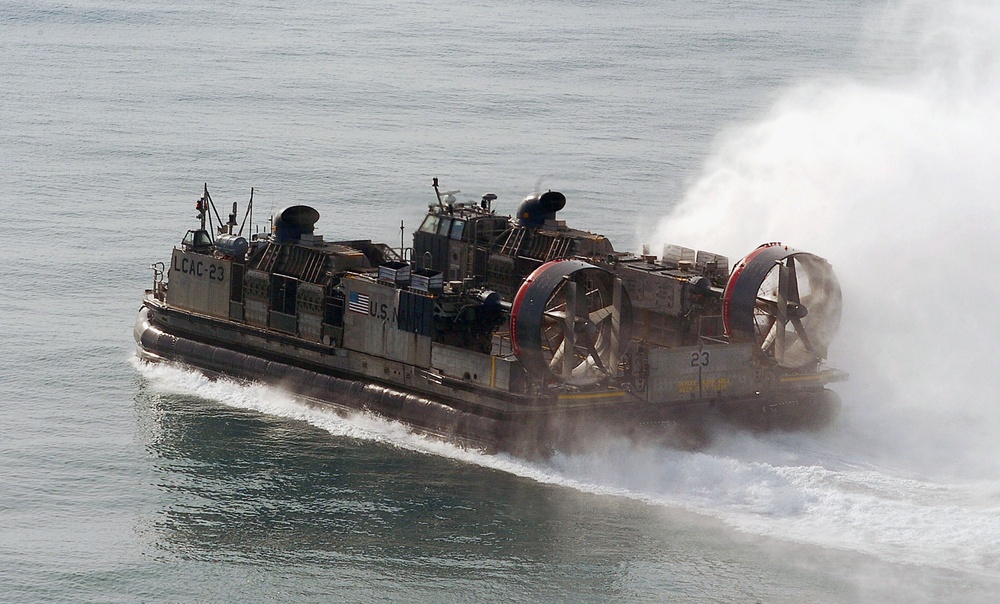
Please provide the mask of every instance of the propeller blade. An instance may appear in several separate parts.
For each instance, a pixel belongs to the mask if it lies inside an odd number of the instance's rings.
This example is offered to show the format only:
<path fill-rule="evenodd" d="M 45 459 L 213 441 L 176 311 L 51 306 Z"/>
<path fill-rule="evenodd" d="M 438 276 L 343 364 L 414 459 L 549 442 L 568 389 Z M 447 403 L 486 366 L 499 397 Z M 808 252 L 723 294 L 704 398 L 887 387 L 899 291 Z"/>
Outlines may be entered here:
<path fill-rule="evenodd" d="M 791 319 L 792 324 L 796 333 L 807 351 L 815 357 L 820 358 L 820 356 L 814 348 L 799 318 L 796 317 Z"/>
<path fill-rule="evenodd" d="M 780 364 L 784 361 L 784 357 L 786 341 L 786 323 L 783 323 L 776 321 L 774 329 L 775 329 L 774 348 L 774 359 Z"/>
<path fill-rule="evenodd" d="M 771 317 L 770 322 L 765 332 L 765 336 L 761 343 L 761 351 L 766 352 L 770 349 L 774 342 L 776 332 L 775 328 L 777 323 L 773 316 Z"/>
<path fill-rule="evenodd" d="M 789 280 L 789 268 L 781 263 L 777 263 L 778 275 L 778 284 L 776 294 L 776 299 L 777 309 L 776 316 L 784 324 L 787 320 L 787 312 Z"/>
<path fill-rule="evenodd" d="M 783 362 L 785 349 L 785 340 L 786 328 L 788 320 L 787 312 L 789 280 L 789 267 L 779 262 L 777 265 L 778 271 L 777 306 L 775 315 L 776 323 L 775 321 L 774 356 L 775 360 L 780 364 Z"/>
<path fill-rule="evenodd" d="M 588 335 L 581 338 L 584 342 L 588 351 L 589 358 L 593 359 L 594 365 L 596 368 L 606 374 L 609 373 L 602 360 L 599 352 L 596 348 L 592 339 Z"/>
<path fill-rule="evenodd" d="M 616 277 L 613 284 L 612 293 L 609 362 L 613 372 L 617 376 L 619 365 L 619 353 L 621 346 L 620 342 L 621 332 L 621 312 L 623 289 L 623 285 L 621 279 Z"/>
<path fill-rule="evenodd" d="M 553 372 L 558 374 L 563 368 L 563 360 L 565 352 L 565 346 L 566 342 L 565 338 L 556 349 L 553 354 L 551 361 L 549 363 L 549 367 Z"/>
<path fill-rule="evenodd" d="M 561 323 L 565 321 L 567 315 L 565 311 L 559 310 L 546 310 L 543 314 L 543 319 L 548 319 L 556 321 Z"/>
<path fill-rule="evenodd" d="M 567 378 L 570 376 L 575 365 L 576 327 L 577 299 L 577 284 L 571 280 L 567 280 L 564 288 L 564 292 L 566 301 L 565 313 L 563 345 L 565 349 L 562 359 L 563 363 L 562 372 L 562 377 Z"/>
<path fill-rule="evenodd" d="M 561 334 L 552 329 L 544 329 L 541 335 L 542 336 L 541 349 L 553 352 L 558 349 L 562 342 Z M 552 343 L 556 341 L 556 345 Z"/>
<path fill-rule="evenodd" d="M 789 256 L 787 259 L 788 279 L 788 287 L 786 297 L 789 302 L 798 303 L 800 302 L 796 265 L 794 256 Z"/>
<path fill-rule="evenodd" d="M 565 313 L 566 305 L 564 299 L 563 293 L 565 289 L 565 282 L 561 282 L 555 289 L 548 302 L 558 301 L 559 302 L 548 307 L 548 303 L 543 312 L 543 321 L 557 321 L 561 323 L 565 320 Z"/>
<path fill-rule="evenodd" d="M 594 324 L 597 324 L 604 320 L 613 314 L 614 306 L 610 305 L 594 311 L 589 314 L 589 321 Z"/>
<path fill-rule="evenodd" d="M 771 317 L 775 316 L 777 312 L 777 301 L 775 300 L 765 298 L 758 296 L 755 305 L 755 314 L 759 312 Z"/>

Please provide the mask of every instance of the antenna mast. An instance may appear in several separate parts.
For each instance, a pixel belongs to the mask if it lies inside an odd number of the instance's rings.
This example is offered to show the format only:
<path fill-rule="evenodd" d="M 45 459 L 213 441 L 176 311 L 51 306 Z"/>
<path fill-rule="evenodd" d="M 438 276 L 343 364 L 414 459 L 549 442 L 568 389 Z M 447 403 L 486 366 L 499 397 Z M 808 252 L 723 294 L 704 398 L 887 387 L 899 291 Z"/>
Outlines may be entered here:
<path fill-rule="evenodd" d="M 438 202 L 439 207 L 443 209 L 443 202 L 441 194 L 439 190 L 439 183 L 437 177 L 433 177 L 432 181 L 432 185 L 435 191 Z"/>
<path fill-rule="evenodd" d="M 238 234 L 240 236 L 242 236 L 243 229 L 249 219 L 252 229 L 252 214 L 253 202 L 254 188 L 252 187 L 249 201 L 247 211 L 245 215 Z"/>

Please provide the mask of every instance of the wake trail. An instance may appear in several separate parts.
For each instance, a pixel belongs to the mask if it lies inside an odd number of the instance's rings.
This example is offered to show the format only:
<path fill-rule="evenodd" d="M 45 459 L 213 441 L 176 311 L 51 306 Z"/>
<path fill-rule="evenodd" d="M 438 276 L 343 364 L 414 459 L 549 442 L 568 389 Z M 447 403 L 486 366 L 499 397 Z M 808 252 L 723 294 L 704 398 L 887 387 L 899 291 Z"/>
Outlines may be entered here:
<path fill-rule="evenodd" d="M 419 453 L 437 455 L 584 492 L 618 496 L 713 517 L 741 532 L 869 554 L 893 563 L 922 564 L 1000 578 L 1000 461 L 995 454 L 995 434 L 1000 433 L 1000 400 L 995 378 L 1000 317 L 993 307 L 1000 296 L 998 252 L 1000 166 L 1000 13 L 989 1 L 895 2 L 869 26 L 877 35 L 862 49 L 873 57 L 867 73 L 825 77 L 787 90 L 762 120 L 724 132 L 702 174 L 659 228 L 659 242 L 694 246 L 738 258 L 764 242 L 777 240 L 830 259 L 843 285 L 845 308 L 841 332 L 832 347 L 830 365 L 850 372 L 850 382 L 835 385 L 846 403 L 842 418 L 825 433 L 759 436 L 721 432 L 712 446 L 699 452 L 639 448 L 621 442 L 587 455 L 557 455 L 543 463 L 481 454 L 410 434 L 402 425 L 359 414 L 346 417 L 309 408 L 276 389 L 207 379 L 191 371 L 136 365 L 153 386 L 310 423 L 336 436 L 385 443 Z"/>
<path fill-rule="evenodd" d="M 529 461 L 506 455 L 489 455 L 412 433 L 400 423 L 361 413 L 344 415 L 307 405 L 275 387 L 209 378 L 194 370 L 168 365 L 152 365 L 136 360 L 135 367 L 155 391 L 208 399 L 232 407 L 308 423 L 336 437 L 389 445 L 406 451 L 442 457 L 593 495 L 622 497 L 670 509 L 678 509 L 716 519 L 737 530 L 750 534 L 870 554 L 890 562 L 920 564 L 1000 576 L 1000 565 L 992 553 L 1000 539 L 1000 483 L 940 482 L 905 476 L 857 460 L 828 454 L 829 442 L 816 442 L 816 435 L 782 435 L 760 438 L 738 432 L 722 433 L 711 448 L 696 452 L 637 447 L 627 442 L 611 443 L 589 454 L 556 455 L 546 461 Z"/>
<path fill-rule="evenodd" d="M 780 241 L 830 259 L 844 290 L 844 313 L 840 332 L 831 347 L 830 365 L 850 372 L 850 381 L 835 386 L 847 405 L 840 428 L 840 448 L 877 463 L 943 478 L 1000 478 L 1000 459 L 994 453 L 994 435 L 1000 431 L 1000 398 L 995 378 L 1000 317 L 993 308 L 1000 295 L 998 254 L 1000 166 L 1000 15 L 992 2 L 946 1 L 894 3 L 870 25 L 874 36 L 860 51 L 872 59 L 865 73 L 830 76 L 801 84 L 786 91 L 763 119 L 724 132 L 702 173 L 675 210 L 660 222 L 659 240 L 742 256 L 764 241 Z"/>

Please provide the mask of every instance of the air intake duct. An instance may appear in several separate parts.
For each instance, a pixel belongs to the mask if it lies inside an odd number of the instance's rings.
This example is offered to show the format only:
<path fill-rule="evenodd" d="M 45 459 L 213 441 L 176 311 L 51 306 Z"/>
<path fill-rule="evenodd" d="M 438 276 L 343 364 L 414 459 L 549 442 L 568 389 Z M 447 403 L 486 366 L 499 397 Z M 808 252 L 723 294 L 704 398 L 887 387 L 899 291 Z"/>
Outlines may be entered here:
<path fill-rule="evenodd" d="M 311 207 L 303 205 L 297 205 L 288 207 L 280 211 L 275 218 L 274 225 L 274 235 L 277 243 L 295 242 L 301 239 L 302 235 L 314 233 L 314 226 L 320 216 L 319 212 Z"/>
<path fill-rule="evenodd" d="M 520 226 L 529 227 L 537 227 L 543 225 L 546 220 L 555 218 L 556 212 L 564 208 L 566 203 L 566 197 L 561 193 L 551 190 L 544 193 L 527 196 L 519 207 L 517 215 L 517 221 Z"/>

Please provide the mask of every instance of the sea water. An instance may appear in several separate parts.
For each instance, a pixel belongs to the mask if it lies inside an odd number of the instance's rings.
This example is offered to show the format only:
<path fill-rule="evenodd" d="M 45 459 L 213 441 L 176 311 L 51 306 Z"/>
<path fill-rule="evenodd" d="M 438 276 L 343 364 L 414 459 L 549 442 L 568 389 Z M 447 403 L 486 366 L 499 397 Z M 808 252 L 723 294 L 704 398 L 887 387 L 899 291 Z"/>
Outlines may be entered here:
<path fill-rule="evenodd" d="M 5 227 L 0 243 L 0 598 L 4 601 L 584 601 L 709 602 L 990 601 L 1000 586 L 1000 456 L 993 441 L 1000 423 L 996 385 L 998 179 L 1000 152 L 1000 13 L 990 1 L 700 2 L 357 2 L 6 0 L 0 7 L 0 201 Z M 738 258 L 762 242 L 779 240 L 830 259 L 843 284 L 846 314 L 829 363 L 848 372 L 842 417 L 823 433 L 758 435 L 723 431 L 705 451 L 687 452 L 610 443 L 600 451 L 536 461 L 480 454 L 411 435 L 395 422 L 312 411 L 277 389 L 207 379 L 181 367 L 147 367 L 135 360 L 130 328 L 151 271 L 195 222 L 194 203 L 206 182 L 219 208 L 254 197 L 256 224 L 286 205 L 304 203 L 320 210 L 319 230 L 328 238 L 371 238 L 395 244 L 411 233 L 432 197 L 432 176 L 465 200 L 496 192 L 500 212 L 510 213 L 525 194 L 552 188 L 568 195 L 561 219 L 606 234 L 623 251 L 676 243 Z"/>

